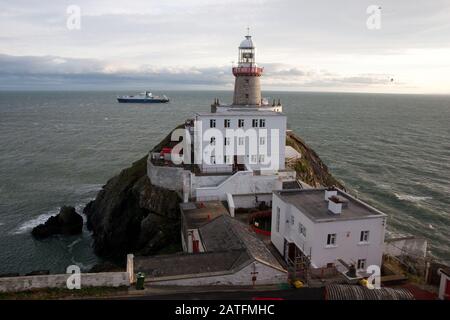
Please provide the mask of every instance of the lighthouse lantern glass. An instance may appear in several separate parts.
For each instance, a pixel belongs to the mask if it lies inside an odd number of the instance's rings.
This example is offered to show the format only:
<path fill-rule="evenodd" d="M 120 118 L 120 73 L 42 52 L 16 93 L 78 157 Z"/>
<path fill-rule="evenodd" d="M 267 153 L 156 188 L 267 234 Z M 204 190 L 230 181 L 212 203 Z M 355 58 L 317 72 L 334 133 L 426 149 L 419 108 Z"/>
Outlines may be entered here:
<path fill-rule="evenodd" d="M 239 58 L 239 62 L 240 64 L 249 65 L 255 64 L 255 55 L 254 48 L 240 48 L 239 51 L 240 51 Z"/>

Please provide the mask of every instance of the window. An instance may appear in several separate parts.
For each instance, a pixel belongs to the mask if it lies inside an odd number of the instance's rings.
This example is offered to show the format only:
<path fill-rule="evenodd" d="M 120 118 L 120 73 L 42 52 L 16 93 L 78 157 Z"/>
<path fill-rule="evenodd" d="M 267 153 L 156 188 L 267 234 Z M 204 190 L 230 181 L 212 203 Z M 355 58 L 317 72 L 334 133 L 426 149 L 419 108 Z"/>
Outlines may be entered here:
<path fill-rule="evenodd" d="M 366 259 L 358 259 L 357 264 L 357 269 L 362 270 L 360 269 L 365 269 L 366 267 Z"/>
<path fill-rule="evenodd" d="M 225 137 L 224 140 L 224 145 L 230 145 L 230 138 L 229 137 Z"/>
<path fill-rule="evenodd" d="M 306 230 L 305 226 L 301 223 L 299 221 L 298 227 L 299 225 L 299 233 L 305 237 L 306 237 Z"/>
<path fill-rule="evenodd" d="M 215 156 L 211 156 L 210 159 L 210 164 L 216 164 L 216 161 Z"/>
<path fill-rule="evenodd" d="M 258 119 L 252 119 L 252 127 L 258 127 Z"/>
<path fill-rule="evenodd" d="M 210 142 L 211 145 L 215 145 L 216 139 L 215 137 L 211 137 Z"/>
<path fill-rule="evenodd" d="M 330 246 L 335 246 L 336 244 L 336 235 L 335 233 L 333 234 L 328 234 L 327 239 L 327 245 Z"/>
<path fill-rule="evenodd" d="M 265 145 L 266 138 L 264 137 L 260 137 L 259 140 L 259 144 L 261 145 Z"/>
<path fill-rule="evenodd" d="M 245 124 L 244 120 L 245 119 L 238 119 L 238 127 L 244 127 L 244 122 Z"/>
<path fill-rule="evenodd" d="M 240 145 L 244 145 L 245 141 L 245 137 L 239 137 L 238 140 L 238 144 Z"/>
<path fill-rule="evenodd" d="M 230 162 L 230 156 L 225 155 L 224 158 L 224 164 L 229 164 Z"/>
<path fill-rule="evenodd" d="M 249 79 L 245 79 L 246 84 L 249 84 Z"/>
<path fill-rule="evenodd" d="M 249 94 L 245 94 L 245 98 L 249 99 L 247 98 L 249 98 Z"/>
<path fill-rule="evenodd" d="M 224 126 L 225 128 L 229 128 L 230 126 L 230 121 L 231 123 L 230 119 L 224 119 Z"/>
<path fill-rule="evenodd" d="M 260 119 L 259 123 L 261 124 L 258 126 L 262 127 L 265 127 L 265 119 Z"/>
<path fill-rule="evenodd" d="M 280 230 L 280 209 L 279 207 L 275 208 L 277 209 L 276 216 L 276 232 L 278 232 L 279 234 Z"/>
<path fill-rule="evenodd" d="M 210 127 L 212 128 L 216 127 L 216 120 L 214 119 L 210 119 Z"/>
<path fill-rule="evenodd" d="M 368 242 L 369 240 L 369 231 L 361 231 L 360 238 L 360 242 Z"/>
<path fill-rule="evenodd" d="M 259 160 L 258 158 L 259 162 L 260 163 L 264 163 L 265 159 L 264 155 L 259 155 Z"/>
<path fill-rule="evenodd" d="M 256 163 L 257 161 L 257 155 L 252 155 L 251 158 L 251 163 Z"/>

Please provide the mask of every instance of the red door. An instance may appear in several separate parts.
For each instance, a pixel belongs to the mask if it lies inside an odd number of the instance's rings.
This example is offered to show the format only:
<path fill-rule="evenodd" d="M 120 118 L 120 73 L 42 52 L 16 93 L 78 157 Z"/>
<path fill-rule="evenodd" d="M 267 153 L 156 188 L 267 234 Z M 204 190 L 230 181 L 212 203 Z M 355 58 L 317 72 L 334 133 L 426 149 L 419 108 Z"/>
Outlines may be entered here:
<path fill-rule="evenodd" d="M 193 240 L 193 253 L 198 253 L 199 251 L 199 240 Z"/>
<path fill-rule="evenodd" d="M 450 300 L 450 281 L 448 278 L 446 281 L 446 287 L 444 295 L 444 300 Z"/>

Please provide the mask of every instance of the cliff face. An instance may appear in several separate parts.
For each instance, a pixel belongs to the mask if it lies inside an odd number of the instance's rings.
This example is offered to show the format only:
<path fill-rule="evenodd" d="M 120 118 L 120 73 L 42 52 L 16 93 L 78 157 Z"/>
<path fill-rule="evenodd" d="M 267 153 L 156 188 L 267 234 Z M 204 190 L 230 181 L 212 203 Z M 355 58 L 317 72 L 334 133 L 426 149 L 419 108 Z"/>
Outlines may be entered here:
<path fill-rule="evenodd" d="M 291 131 L 286 134 L 286 145 L 291 146 L 303 156 L 288 166 L 292 167 L 297 172 L 297 179 L 304 181 L 313 187 L 324 187 L 335 186 L 344 190 L 345 188 L 342 183 L 332 176 L 327 167 L 322 161 L 315 151 L 308 146 L 303 140 Z"/>
<path fill-rule="evenodd" d="M 125 169 L 118 175 L 110 179 L 98 194 L 95 200 L 88 203 L 84 210 L 87 217 L 87 226 L 93 233 L 95 252 L 100 256 L 108 258 L 122 258 L 129 252 L 147 255 L 176 250 L 181 250 L 179 198 L 175 192 L 152 185 L 147 175 L 147 156 L 135 162 L 130 168 Z M 302 158 L 298 160 L 292 166 L 297 172 L 298 178 L 313 186 L 343 186 L 329 173 L 328 169 L 315 152 L 293 133 L 287 133 L 287 143 L 302 154 Z M 170 141 L 170 134 L 153 149 L 156 150 Z"/>
<path fill-rule="evenodd" d="M 180 233 L 178 197 L 175 192 L 159 188 L 151 184 L 146 174 L 147 156 L 134 163 L 130 168 L 125 169 L 118 175 L 109 180 L 98 194 L 95 200 L 88 203 L 84 210 L 87 217 L 87 226 L 93 233 L 94 242 L 93 246 L 96 253 L 100 256 L 108 258 L 122 258 L 128 253 L 133 252 L 141 254 L 154 254 L 166 249 L 180 244 Z"/>

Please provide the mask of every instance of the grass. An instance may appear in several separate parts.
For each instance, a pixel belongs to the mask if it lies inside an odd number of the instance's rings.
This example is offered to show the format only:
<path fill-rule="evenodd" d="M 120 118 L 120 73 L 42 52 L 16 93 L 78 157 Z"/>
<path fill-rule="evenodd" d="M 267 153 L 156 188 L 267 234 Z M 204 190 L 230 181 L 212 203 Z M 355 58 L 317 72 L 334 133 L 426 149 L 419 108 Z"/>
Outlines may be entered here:
<path fill-rule="evenodd" d="M 63 288 L 51 288 L 30 290 L 21 292 L 16 292 L 0 293 L 0 300 L 43 300 L 66 299 L 72 299 L 95 298 L 105 297 L 118 294 L 126 294 L 128 291 L 128 287 L 124 286 L 119 287 L 88 287 L 77 290 L 71 290 Z"/>

